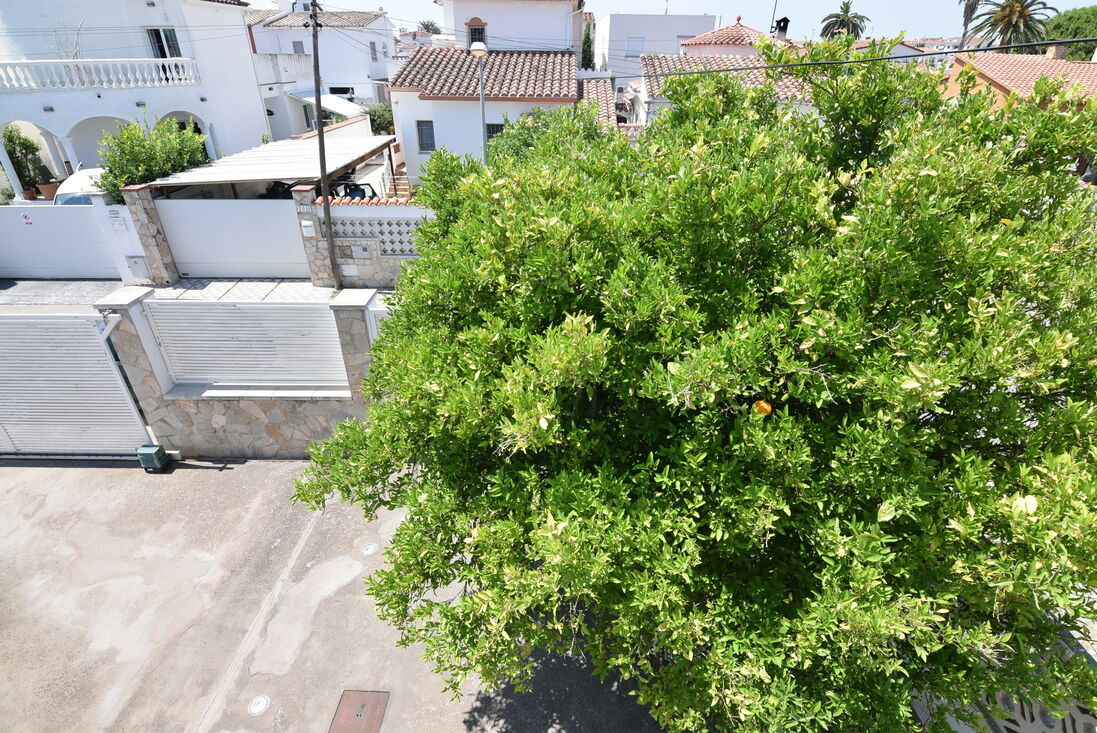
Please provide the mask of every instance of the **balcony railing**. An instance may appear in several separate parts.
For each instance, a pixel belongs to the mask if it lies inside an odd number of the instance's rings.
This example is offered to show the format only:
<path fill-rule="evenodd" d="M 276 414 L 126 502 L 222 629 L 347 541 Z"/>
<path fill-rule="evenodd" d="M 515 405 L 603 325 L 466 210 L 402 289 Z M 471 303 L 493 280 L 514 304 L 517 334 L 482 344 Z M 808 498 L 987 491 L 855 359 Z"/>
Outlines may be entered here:
<path fill-rule="evenodd" d="M 200 81 L 196 60 L 186 58 L 172 58 L 156 59 L 144 58 L 140 59 L 33 60 L 0 62 L 0 91 L 117 89 L 198 85 Z"/>

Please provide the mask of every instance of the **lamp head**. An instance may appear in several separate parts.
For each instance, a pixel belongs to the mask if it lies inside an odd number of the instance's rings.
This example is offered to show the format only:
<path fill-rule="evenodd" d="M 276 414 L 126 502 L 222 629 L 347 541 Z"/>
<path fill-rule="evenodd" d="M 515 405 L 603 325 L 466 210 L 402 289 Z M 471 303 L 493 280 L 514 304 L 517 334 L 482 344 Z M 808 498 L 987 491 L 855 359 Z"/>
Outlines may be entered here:
<path fill-rule="evenodd" d="M 470 49 L 471 55 L 478 58 L 486 56 L 489 51 L 485 43 L 477 41 L 471 44 Z"/>

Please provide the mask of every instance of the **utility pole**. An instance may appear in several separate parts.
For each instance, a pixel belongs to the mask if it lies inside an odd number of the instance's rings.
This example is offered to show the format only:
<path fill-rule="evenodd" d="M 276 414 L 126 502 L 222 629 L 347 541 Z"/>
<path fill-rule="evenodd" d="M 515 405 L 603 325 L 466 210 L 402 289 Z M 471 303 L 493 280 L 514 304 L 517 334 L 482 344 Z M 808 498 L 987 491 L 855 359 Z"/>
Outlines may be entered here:
<path fill-rule="evenodd" d="M 323 203 L 323 219 L 322 226 L 326 227 L 326 239 L 328 247 L 328 256 L 331 261 L 335 286 L 339 287 L 340 275 L 334 260 L 335 253 L 330 210 L 330 187 L 327 174 L 324 127 L 321 103 L 321 80 L 318 49 L 318 33 L 320 25 L 318 15 L 320 6 L 313 0 L 310 9 L 310 20 L 312 40 L 313 74 L 315 95 L 314 100 L 319 156 L 320 180 Z"/>

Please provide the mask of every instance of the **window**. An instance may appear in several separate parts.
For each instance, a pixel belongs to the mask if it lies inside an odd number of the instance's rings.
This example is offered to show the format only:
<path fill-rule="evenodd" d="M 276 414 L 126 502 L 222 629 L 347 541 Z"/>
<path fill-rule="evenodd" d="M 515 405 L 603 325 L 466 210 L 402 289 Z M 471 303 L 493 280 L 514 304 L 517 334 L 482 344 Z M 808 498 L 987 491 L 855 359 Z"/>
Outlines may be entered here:
<path fill-rule="evenodd" d="M 469 35 L 469 41 L 470 45 L 477 42 L 486 43 L 486 27 L 483 25 L 471 25 L 468 27 Z"/>
<path fill-rule="evenodd" d="M 333 95 L 339 95 L 354 96 L 354 87 L 329 87 L 329 93 Z"/>
<path fill-rule="evenodd" d="M 292 41 L 292 49 L 294 54 L 305 54 L 303 41 Z"/>
<path fill-rule="evenodd" d="M 154 57 L 160 58 L 182 57 L 175 30 L 171 28 L 149 28 L 147 33 L 152 49 Z"/>
<path fill-rule="evenodd" d="M 504 127 L 503 123 L 486 123 L 486 136 L 489 141 L 496 135 L 503 131 Z"/>
<path fill-rule="evenodd" d="M 645 36 L 627 36 L 627 44 L 625 56 L 627 58 L 632 58 L 639 57 L 644 51 Z"/>
<path fill-rule="evenodd" d="M 378 61 L 378 57 L 376 45 L 376 41 L 370 41 L 369 44 L 371 59 L 374 62 Z"/>
<path fill-rule="evenodd" d="M 431 152 L 436 149 L 433 121 L 423 121 L 421 120 L 416 122 L 419 152 L 424 153 Z"/>

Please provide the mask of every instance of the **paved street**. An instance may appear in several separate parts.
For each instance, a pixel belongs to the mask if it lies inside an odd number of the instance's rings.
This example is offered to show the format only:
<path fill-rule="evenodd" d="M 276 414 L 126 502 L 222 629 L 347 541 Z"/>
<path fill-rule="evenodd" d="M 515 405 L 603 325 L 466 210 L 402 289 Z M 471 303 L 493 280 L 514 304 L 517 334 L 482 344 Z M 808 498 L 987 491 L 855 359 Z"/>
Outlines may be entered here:
<path fill-rule="evenodd" d="M 482 731 L 639 732 L 656 730 L 642 709 L 598 683 L 581 665 L 559 660 L 547 661 L 532 694 L 488 693 L 470 687 L 465 697 L 453 702 L 417 649 L 397 649 L 396 632 L 376 619 L 371 601 L 363 595 L 361 577 L 379 566 L 381 548 L 397 522 L 392 514 L 368 525 L 356 508 L 337 504 L 321 515 L 290 504 L 293 481 L 305 467 L 302 462 L 255 462 L 220 464 L 186 462 L 167 475 L 148 475 L 131 465 L 0 463 L 0 657 L 0 715 L 5 731 L 326 731 L 343 689 L 390 691 L 383 732 Z M 249 714 L 249 703 L 262 695 L 270 705 L 258 715 Z"/>

